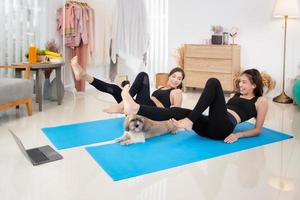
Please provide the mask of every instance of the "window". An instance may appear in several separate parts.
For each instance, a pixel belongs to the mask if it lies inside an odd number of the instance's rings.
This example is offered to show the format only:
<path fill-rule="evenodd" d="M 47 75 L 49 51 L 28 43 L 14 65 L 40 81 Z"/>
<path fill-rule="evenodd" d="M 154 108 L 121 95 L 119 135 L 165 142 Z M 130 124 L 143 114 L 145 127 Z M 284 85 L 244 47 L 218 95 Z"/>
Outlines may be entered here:
<path fill-rule="evenodd" d="M 150 76 L 150 80 L 154 80 L 155 73 L 162 72 L 169 72 L 168 63 L 168 0 L 146 0 L 146 6 L 149 17 L 150 31 L 150 42 L 147 61 L 147 66 L 148 72 Z"/>
<path fill-rule="evenodd" d="M 17 63 L 26 61 L 25 55 L 27 52 L 29 43 L 33 43 L 38 46 L 41 42 L 45 43 L 44 42 L 41 37 L 43 32 L 45 32 L 43 25 L 45 17 L 45 10 L 41 9 L 43 8 L 45 9 L 46 0 L 0 0 L 0 9 L 5 12 L 0 12 L 0 22 L 1 26 L 0 37 L 0 65 L 9 65 L 13 63 Z M 8 72 L 1 71 L 1 75 Z"/>

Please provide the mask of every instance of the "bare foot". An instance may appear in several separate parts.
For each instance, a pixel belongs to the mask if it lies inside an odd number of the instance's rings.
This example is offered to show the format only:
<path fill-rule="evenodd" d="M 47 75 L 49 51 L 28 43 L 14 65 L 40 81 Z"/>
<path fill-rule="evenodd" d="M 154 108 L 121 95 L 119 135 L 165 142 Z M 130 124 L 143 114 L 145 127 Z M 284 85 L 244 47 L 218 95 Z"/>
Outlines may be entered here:
<path fill-rule="evenodd" d="M 121 94 L 124 104 L 124 114 L 128 115 L 131 114 L 137 114 L 137 113 L 139 109 L 140 105 L 138 104 L 134 101 L 129 93 L 129 85 L 125 85 L 123 89 Z"/>
<path fill-rule="evenodd" d="M 86 74 L 86 73 L 81 67 L 78 63 L 78 58 L 79 57 L 75 56 L 71 59 L 71 64 L 72 70 L 75 76 L 75 79 L 78 80 L 85 80 Z"/>
<path fill-rule="evenodd" d="M 179 120 L 172 119 L 173 124 L 177 127 L 179 128 L 183 128 L 187 130 L 191 130 L 193 125 L 193 123 L 190 119 L 186 118 Z"/>
<path fill-rule="evenodd" d="M 121 105 L 122 104 L 118 104 L 116 105 L 112 105 L 111 107 L 103 109 L 103 113 L 104 112 L 111 114 L 118 113 L 123 114 L 124 112 L 124 108 L 123 104 Z"/>

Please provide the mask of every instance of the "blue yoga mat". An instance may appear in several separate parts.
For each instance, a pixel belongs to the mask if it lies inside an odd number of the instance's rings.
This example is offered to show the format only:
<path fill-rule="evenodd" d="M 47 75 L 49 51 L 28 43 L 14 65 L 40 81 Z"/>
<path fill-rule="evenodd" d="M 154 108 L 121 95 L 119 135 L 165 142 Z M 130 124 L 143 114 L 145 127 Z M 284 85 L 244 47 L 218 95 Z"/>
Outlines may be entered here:
<path fill-rule="evenodd" d="M 255 147 L 291 138 L 292 136 L 275 131 L 270 129 L 264 128 L 261 134 L 258 136 L 247 138 L 243 138 L 232 144 L 228 144 L 221 141 L 212 140 L 207 138 L 201 137 L 192 132 L 183 131 L 175 135 L 165 135 L 149 139 L 144 143 L 139 143 L 127 146 L 123 146 L 118 143 L 108 145 L 91 147 L 85 148 L 88 152 L 101 167 L 110 175 L 112 179 L 116 181 L 145 174 L 183 165 L 190 163 L 207 159 Z M 250 129 L 255 125 L 245 122 L 236 127 L 235 132 Z"/>
<path fill-rule="evenodd" d="M 124 132 L 123 125 L 124 117 L 120 117 L 122 118 L 117 118 L 102 120 L 88 122 L 82 123 L 71 124 L 53 127 L 46 128 L 42 128 L 42 130 L 49 139 L 57 149 L 62 149 L 74 147 L 102 142 L 109 141 L 121 136 Z"/>

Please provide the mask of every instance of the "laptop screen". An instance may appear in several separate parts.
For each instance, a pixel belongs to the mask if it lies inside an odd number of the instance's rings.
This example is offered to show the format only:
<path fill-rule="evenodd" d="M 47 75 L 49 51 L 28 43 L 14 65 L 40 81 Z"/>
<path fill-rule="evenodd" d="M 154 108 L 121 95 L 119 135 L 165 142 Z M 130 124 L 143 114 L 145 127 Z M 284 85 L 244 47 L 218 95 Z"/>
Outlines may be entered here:
<path fill-rule="evenodd" d="M 18 146 L 22 152 L 26 157 L 26 158 L 30 160 L 29 156 L 28 155 L 24 146 L 19 138 L 14 134 L 12 130 L 9 129 L 9 131 L 12 135 Z"/>

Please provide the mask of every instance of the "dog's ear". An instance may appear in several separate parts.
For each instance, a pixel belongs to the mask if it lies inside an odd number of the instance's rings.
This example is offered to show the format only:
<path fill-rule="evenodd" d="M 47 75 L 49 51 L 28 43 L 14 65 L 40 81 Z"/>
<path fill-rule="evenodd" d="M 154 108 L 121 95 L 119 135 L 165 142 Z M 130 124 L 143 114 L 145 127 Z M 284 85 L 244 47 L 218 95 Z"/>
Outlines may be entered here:
<path fill-rule="evenodd" d="M 148 118 L 144 117 L 142 117 L 143 125 L 143 131 L 148 132 L 151 128 L 151 122 Z"/>
<path fill-rule="evenodd" d="M 145 129 L 145 124 L 146 126 L 145 121 L 145 117 L 138 115 L 136 115 L 138 120 L 142 123 L 140 124 L 141 128 L 141 131 L 144 131 Z"/>
<path fill-rule="evenodd" d="M 142 122 L 143 124 L 145 120 L 145 119 L 146 118 L 140 115 L 135 115 L 134 118 L 135 118 Z"/>
<path fill-rule="evenodd" d="M 124 121 L 124 125 L 125 131 L 129 131 L 129 127 L 130 117 L 128 116 L 127 115 Z"/>

